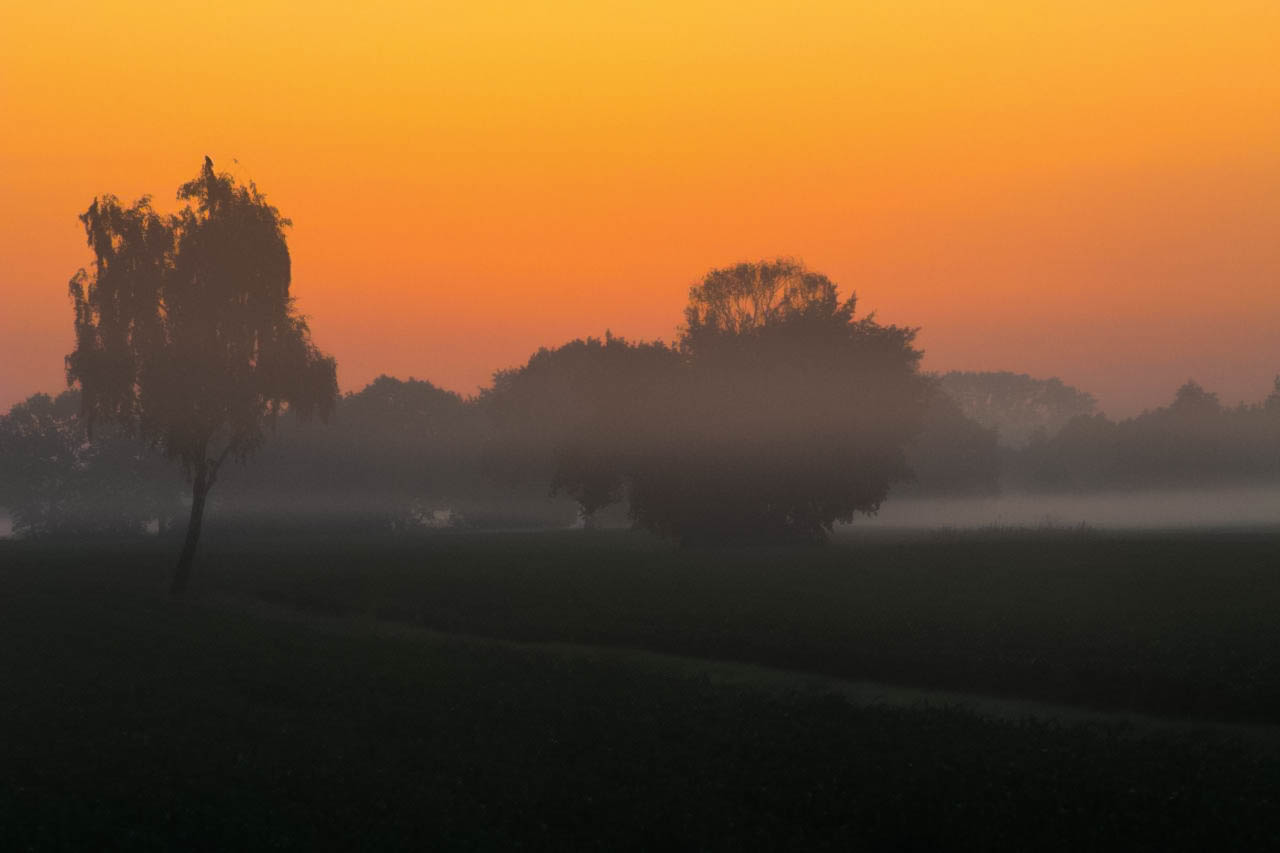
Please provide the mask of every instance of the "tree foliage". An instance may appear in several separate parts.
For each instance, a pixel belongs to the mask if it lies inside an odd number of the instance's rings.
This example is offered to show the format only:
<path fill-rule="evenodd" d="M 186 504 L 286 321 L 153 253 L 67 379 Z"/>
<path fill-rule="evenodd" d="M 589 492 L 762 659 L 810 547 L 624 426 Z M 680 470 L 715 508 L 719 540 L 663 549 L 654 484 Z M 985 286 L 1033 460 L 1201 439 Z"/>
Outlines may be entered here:
<path fill-rule="evenodd" d="M 590 527 L 599 510 L 624 498 L 625 481 L 637 449 L 635 442 L 645 420 L 661 416 L 653 407 L 657 387 L 674 380 L 680 367 L 678 353 L 661 343 L 631 342 L 607 332 L 604 338 L 577 339 L 555 349 L 541 348 L 522 367 L 496 372 L 492 386 L 478 400 L 492 428 L 484 458 L 489 473 L 504 482 L 550 484 L 552 494 L 566 493 L 579 504 L 582 521 Z"/>
<path fill-rule="evenodd" d="M 678 346 L 685 367 L 678 380 L 660 389 L 661 420 L 647 422 L 631 479 L 631 512 L 640 526 L 684 542 L 762 539 L 812 541 L 823 537 L 835 523 L 877 510 L 893 482 L 908 476 L 904 447 L 920 426 L 930 385 L 918 369 L 921 352 L 914 347 L 915 329 L 878 324 L 873 316 L 856 317 L 856 296 L 840 300 L 834 282 L 791 259 L 780 259 L 713 270 L 692 289 Z"/>
<path fill-rule="evenodd" d="M 227 458 L 244 459 L 260 446 L 269 427 L 285 408 L 303 416 L 329 414 L 337 393 L 335 362 L 313 346 L 305 320 L 296 313 L 290 293 L 291 267 L 285 232 L 289 224 L 252 184 L 240 185 L 229 174 L 216 172 L 208 157 L 198 177 L 179 188 L 178 198 L 186 203 L 175 216 L 160 216 L 146 197 L 127 207 L 110 195 L 96 199 L 81 218 L 94 259 L 91 271 L 80 270 L 69 285 L 75 309 L 76 348 L 67 358 L 68 381 L 81 386 L 83 413 L 90 433 L 99 420 L 118 423 L 181 464 L 193 483 L 193 503 L 188 538 L 175 578 L 175 589 L 185 585 L 208 493 Z"/>
<path fill-rule="evenodd" d="M 910 481 L 894 491 L 894 495 L 933 496 L 990 495 L 998 492 L 1002 463 L 996 430 L 981 425 L 964 414 L 952 397 L 935 384 L 930 394 L 920 431 L 906 449 Z"/>
<path fill-rule="evenodd" d="M 794 328 L 796 323 L 806 320 L 851 320 L 856 300 L 852 296 L 843 306 L 839 302 L 836 287 L 826 276 L 806 269 L 797 260 L 779 259 L 771 262 L 745 263 L 710 271 L 700 283 L 691 288 L 685 314 L 685 326 L 681 341 L 685 349 L 696 347 L 699 342 L 709 339 L 749 339 L 767 329 Z"/>
<path fill-rule="evenodd" d="M 510 439 L 502 454 L 577 499 L 587 519 L 600 508 L 625 497 L 637 525 L 685 543 L 742 538 L 811 540 L 821 538 L 837 522 L 877 508 L 894 480 L 906 476 L 903 446 L 918 426 L 929 384 L 919 373 L 913 330 L 877 324 L 872 317 L 855 318 L 855 299 L 840 300 L 830 280 L 786 259 L 711 271 L 691 292 L 685 326 L 675 347 L 630 343 L 608 335 L 538 352 L 522 369 L 497 375 L 489 405 Z"/>

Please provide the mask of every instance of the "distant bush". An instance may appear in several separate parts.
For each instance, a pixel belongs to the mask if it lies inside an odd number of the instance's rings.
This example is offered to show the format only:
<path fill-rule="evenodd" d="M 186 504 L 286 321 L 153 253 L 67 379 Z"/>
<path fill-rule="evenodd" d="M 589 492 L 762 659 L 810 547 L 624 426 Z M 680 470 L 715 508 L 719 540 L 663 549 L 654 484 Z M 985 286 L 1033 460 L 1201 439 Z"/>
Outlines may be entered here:
<path fill-rule="evenodd" d="M 141 533 L 153 522 L 165 528 L 181 511 L 182 481 L 160 455 L 144 448 L 117 425 L 100 425 L 91 443 L 81 414 L 79 391 L 66 391 L 54 398 L 43 394 L 34 395 L 0 416 L 0 505 L 8 509 L 16 534 L 24 536 Z"/>

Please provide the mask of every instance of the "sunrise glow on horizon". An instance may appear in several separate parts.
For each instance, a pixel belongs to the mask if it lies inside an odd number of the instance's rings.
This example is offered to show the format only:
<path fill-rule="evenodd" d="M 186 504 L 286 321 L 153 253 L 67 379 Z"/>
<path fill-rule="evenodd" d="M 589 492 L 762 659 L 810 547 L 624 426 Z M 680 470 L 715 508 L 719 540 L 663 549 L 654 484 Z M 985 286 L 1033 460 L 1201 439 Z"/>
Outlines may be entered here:
<path fill-rule="evenodd" d="M 537 347 L 609 331 L 634 338 L 672 338 L 691 284 L 711 267 L 781 255 L 800 257 L 885 321 L 921 327 L 926 369 L 1010 370 L 1060 378 L 1096 394 L 1117 415 L 1164 403 L 1190 377 L 1232 402 L 1266 396 L 1280 362 L 1280 7 L 1274 0 L 1032 3 L 1021 2 L 621 3 L 309 3 L 305 15 L 283 2 L 81 4 L 53 1 L 0 12 L 0 372 L 0 406 L 64 387 L 63 358 L 74 343 L 66 280 L 89 259 L 78 217 L 96 194 L 152 195 L 159 210 L 174 210 L 176 186 L 196 175 L 203 158 L 259 186 L 292 222 L 293 291 L 320 347 L 336 356 L 343 390 L 357 389 L 380 373 L 421 378 L 470 395 L 497 369 L 523 362 Z"/>

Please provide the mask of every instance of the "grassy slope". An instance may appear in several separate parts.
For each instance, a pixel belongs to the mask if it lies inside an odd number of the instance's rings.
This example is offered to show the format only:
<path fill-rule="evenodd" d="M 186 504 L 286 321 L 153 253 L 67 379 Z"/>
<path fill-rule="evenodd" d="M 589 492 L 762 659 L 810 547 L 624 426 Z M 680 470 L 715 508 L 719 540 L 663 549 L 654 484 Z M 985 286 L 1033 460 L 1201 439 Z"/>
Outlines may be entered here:
<path fill-rule="evenodd" d="M 537 846 L 656 847 L 678 840 L 704 847 L 845 845 L 854 840 L 988 849 L 994 846 L 1206 848 L 1280 842 L 1280 757 L 1207 736 L 1145 737 L 1111 727 L 997 723 L 946 710 L 855 708 L 835 699 L 778 695 L 612 664 L 414 635 L 385 636 L 319 620 L 278 621 L 200 600 L 174 603 L 162 597 L 160 552 L 98 548 L 92 554 L 9 545 L 0 549 L 0 828 L 16 845 L 87 847 L 107 840 L 126 847 L 349 844 L 419 846 L 428 839 L 464 846 L 506 846 L 518 838 Z M 622 549 L 548 539 L 499 541 L 441 538 L 414 546 L 430 550 L 428 582 L 408 576 L 387 553 L 368 561 L 330 546 L 310 585 L 290 562 L 297 545 L 211 553 L 204 581 L 225 590 L 242 582 L 314 602 L 339 601 L 361 565 L 364 603 L 435 605 L 459 622 L 520 612 L 537 625 L 559 592 L 570 629 L 578 631 L 601 593 L 591 578 L 607 577 L 617 602 L 596 618 L 630 613 L 638 598 L 658 610 L 661 595 L 637 596 L 640 567 L 673 564 L 666 578 L 716 576 L 641 542 Z M 700 600 L 673 599 L 668 630 L 687 640 L 678 617 Z M 748 599 L 769 613 L 781 607 L 760 589 Z M 800 571 L 803 579 L 842 555 L 835 551 Z"/>

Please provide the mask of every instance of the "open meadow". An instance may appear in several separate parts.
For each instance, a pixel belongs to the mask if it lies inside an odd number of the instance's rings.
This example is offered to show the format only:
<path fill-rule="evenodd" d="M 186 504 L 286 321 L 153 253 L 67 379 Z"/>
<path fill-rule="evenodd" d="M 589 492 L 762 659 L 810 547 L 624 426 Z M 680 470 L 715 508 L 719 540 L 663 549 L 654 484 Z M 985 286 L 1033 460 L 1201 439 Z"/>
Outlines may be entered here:
<path fill-rule="evenodd" d="M 1273 531 L 1200 533 L 1031 531 L 846 533 L 824 548 L 679 550 L 635 532 L 437 533 L 366 539 L 338 533 L 236 535 L 212 528 L 188 599 L 165 594 L 173 543 L 0 541 L 0 824 L 11 848 L 227 849 L 243 845 L 504 848 L 847 848 L 852 842 L 904 848 L 1170 849 L 1261 848 L 1280 836 L 1280 622 L 1280 535 Z"/>

